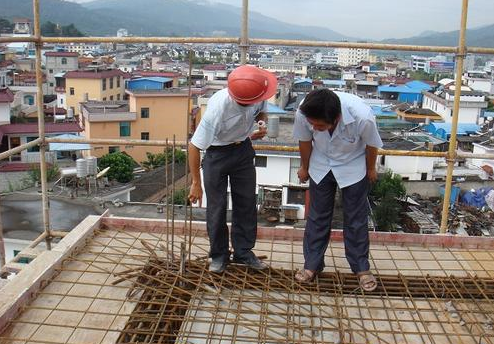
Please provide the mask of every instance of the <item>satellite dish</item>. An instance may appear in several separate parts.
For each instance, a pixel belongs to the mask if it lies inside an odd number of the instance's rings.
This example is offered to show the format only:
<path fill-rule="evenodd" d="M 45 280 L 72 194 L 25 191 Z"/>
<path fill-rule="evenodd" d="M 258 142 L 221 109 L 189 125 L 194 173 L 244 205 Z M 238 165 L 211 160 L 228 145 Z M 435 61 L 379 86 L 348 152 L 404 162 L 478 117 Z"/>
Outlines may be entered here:
<path fill-rule="evenodd" d="M 106 167 L 105 169 L 99 172 L 96 176 L 97 179 L 101 178 L 107 174 L 109 172 L 110 168 L 111 167 Z"/>

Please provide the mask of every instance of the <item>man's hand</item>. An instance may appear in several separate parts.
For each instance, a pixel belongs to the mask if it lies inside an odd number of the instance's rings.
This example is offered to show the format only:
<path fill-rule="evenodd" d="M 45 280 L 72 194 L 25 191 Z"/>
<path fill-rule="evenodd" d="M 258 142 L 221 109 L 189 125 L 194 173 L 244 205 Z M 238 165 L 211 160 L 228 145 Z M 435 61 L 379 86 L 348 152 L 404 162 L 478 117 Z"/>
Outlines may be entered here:
<path fill-rule="evenodd" d="M 260 128 L 252 133 L 250 137 L 251 140 L 257 140 L 261 139 L 265 137 L 267 133 L 267 128 L 265 127 L 260 127 Z"/>
<path fill-rule="evenodd" d="M 297 174 L 298 174 L 299 179 L 300 183 L 304 183 L 308 181 L 309 177 L 308 169 L 304 167 L 300 167 Z"/>
<path fill-rule="evenodd" d="M 191 185 L 190 191 L 188 197 L 189 201 L 193 204 L 196 204 L 194 203 L 199 202 L 199 207 L 203 206 L 202 205 L 202 199 L 203 191 L 201 185 L 198 183 L 193 182 Z"/>
<path fill-rule="evenodd" d="M 376 182 L 378 178 L 376 169 L 367 169 L 367 177 L 370 183 L 374 183 Z"/>

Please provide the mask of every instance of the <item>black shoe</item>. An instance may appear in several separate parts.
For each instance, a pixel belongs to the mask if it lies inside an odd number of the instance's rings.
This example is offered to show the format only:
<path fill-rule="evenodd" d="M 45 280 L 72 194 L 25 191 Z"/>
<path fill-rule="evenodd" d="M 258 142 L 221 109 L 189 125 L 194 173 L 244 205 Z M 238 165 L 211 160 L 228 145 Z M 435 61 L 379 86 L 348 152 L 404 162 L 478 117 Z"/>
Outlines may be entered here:
<path fill-rule="evenodd" d="M 214 259 L 213 258 L 209 266 L 209 272 L 216 273 L 220 273 L 224 272 L 226 268 L 228 263 L 225 260 L 218 258 Z"/>
<path fill-rule="evenodd" d="M 244 257 L 235 257 L 234 255 L 233 261 L 234 263 L 241 264 L 245 265 L 253 269 L 258 270 L 263 270 L 268 268 L 268 265 L 260 260 L 258 257 L 253 254 L 251 254 Z"/>

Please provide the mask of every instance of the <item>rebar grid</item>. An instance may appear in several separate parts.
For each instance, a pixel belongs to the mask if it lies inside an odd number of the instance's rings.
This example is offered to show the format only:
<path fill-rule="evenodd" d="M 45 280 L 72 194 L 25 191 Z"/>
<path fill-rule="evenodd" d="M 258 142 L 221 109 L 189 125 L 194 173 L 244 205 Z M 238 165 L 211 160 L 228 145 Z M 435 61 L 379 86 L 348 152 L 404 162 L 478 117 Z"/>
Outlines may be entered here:
<path fill-rule="evenodd" d="M 272 266 L 268 271 L 256 272 L 232 264 L 222 276 L 207 272 L 207 239 L 192 234 L 191 258 L 184 273 L 180 268 L 180 258 L 171 259 L 171 247 L 166 245 L 166 233 L 138 232 L 136 228 L 100 228 L 80 253 L 65 261 L 59 272 L 0 336 L 0 343 L 81 343 L 89 340 L 93 343 L 218 343 L 225 342 L 254 343 L 494 343 L 493 320 L 494 278 L 493 253 L 481 250 L 371 245 L 371 263 L 381 286 L 372 294 L 363 294 L 346 264 L 342 243 L 332 243 L 328 250 L 325 273 L 313 284 L 298 284 L 293 277 L 293 270 L 302 267 L 303 261 L 301 242 L 266 240 L 258 242 L 256 253 Z M 185 237 L 176 235 L 174 251 L 178 253 Z"/>

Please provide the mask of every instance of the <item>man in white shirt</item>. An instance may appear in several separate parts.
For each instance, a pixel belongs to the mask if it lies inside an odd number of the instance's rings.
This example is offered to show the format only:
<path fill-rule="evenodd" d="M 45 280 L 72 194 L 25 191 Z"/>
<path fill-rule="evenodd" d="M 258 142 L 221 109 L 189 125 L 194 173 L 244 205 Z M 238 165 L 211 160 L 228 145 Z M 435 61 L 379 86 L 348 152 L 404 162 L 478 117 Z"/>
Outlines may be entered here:
<path fill-rule="evenodd" d="M 329 243 L 335 195 L 337 186 L 342 190 L 344 218 L 344 240 L 346 257 L 353 272 L 358 276 L 360 285 L 364 291 L 373 291 L 377 286 L 377 281 L 370 271 L 369 254 L 368 217 L 369 208 L 367 199 L 369 184 L 378 178 L 375 168 L 378 148 L 382 147 L 382 142 L 378 132 L 372 110 L 358 97 L 347 93 L 333 92 L 327 89 L 319 89 L 308 94 L 296 114 L 294 128 L 294 137 L 299 140 L 301 159 L 301 166 L 298 174 L 302 183 L 310 179 L 309 189 L 310 195 L 310 208 L 304 235 L 304 254 L 305 262 L 304 269 L 297 272 L 296 279 L 302 282 L 312 281 L 320 271 L 324 270 L 324 255 Z"/>
<path fill-rule="evenodd" d="M 245 65 L 235 69 L 228 77 L 228 88 L 220 91 L 213 95 L 208 102 L 207 109 L 189 144 L 189 162 L 192 178 L 189 200 L 193 203 L 202 201 L 202 193 L 200 169 L 200 150 L 206 150 L 202 163 L 205 189 L 207 197 L 207 230 L 210 241 L 210 255 L 212 259 L 209 268 L 210 272 L 220 273 L 224 271 L 230 260 L 228 228 L 226 222 L 228 179 L 230 183 L 232 202 L 232 217 L 231 236 L 234 262 L 241 263 L 256 269 L 263 269 L 268 267 L 251 252 L 256 242 L 257 224 L 256 197 L 256 175 L 254 163 L 255 152 L 250 139 L 260 139 L 266 135 L 266 128 L 262 127 L 253 133 L 254 123 L 261 120 L 266 121 L 267 100 L 277 92 L 277 78 L 273 74 L 253 66 Z"/>

